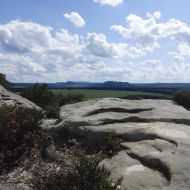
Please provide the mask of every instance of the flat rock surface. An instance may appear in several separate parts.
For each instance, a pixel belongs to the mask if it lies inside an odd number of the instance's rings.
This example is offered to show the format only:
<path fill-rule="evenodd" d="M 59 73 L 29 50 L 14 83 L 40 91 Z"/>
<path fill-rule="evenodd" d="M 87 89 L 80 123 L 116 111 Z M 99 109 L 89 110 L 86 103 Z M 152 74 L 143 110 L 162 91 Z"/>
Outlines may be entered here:
<path fill-rule="evenodd" d="M 180 106 L 176 105 L 171 101 L 167 100 L 126 100 L 110 98 L 105 99 L 89 101 L 63 106 L 60 113 L 62 121 L 58 124 L 50 127 L 50 128 L 59 129 L 68 127 L 84 131 L 88 130 L 94 134 L 104 133 L 114 131 L 123 141 L 120 145 L 122 148 L 116 155 L 102 162 L 112 173 L 112 177 L 115 178 L 123 177 L 122 186 L 123 189 L 132 190 L 189 190 L 190 188 L 190 112 Z"/>
<path fill-rule="evenodd" d="M 9 105 L 13 105 L 29 108 L 34 108 L 39 110 L 42 109 L 30 101 L 18 95 L 7 90 L 3 87 L 0 84 L 0 105 L 3 104 Z"/>

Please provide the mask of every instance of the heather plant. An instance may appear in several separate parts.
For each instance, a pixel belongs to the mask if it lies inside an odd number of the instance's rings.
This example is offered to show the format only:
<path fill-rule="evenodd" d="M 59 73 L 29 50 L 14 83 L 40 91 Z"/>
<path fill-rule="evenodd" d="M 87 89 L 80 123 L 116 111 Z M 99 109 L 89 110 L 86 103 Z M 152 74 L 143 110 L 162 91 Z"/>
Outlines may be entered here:
<path fill-rule="evenodd" d="M 47 118 L 52 118 L 59 119 L 59 112 L 60 108 L 58 104 L 56 103 L 52 104 L 49 104 L 45 106 L 44 107 L 45 113 Z"/>
<path fill-rule="evenodd" d="M 58 147 L 62 147 L 66 144 L 68 144 L 67 142 L 72 139 L 76 139 L 77 141 L 81 143 L 82 148 L 88 153 L 86 154 L 95 154 L 100 151 L 106 155 L 106 156 L 110 157 L 114 156 L 117 152 L 121 150 L 121 143 L 123 142 L 123 138 L 117 134 L 114 130 L 109 132 L 94 132 L 87 130 L 81 130 L 80 128 L 76 127 L 66 127 L 66 126 L 62 128 L 56 128 L 51 130 L 52 137 L 56 146 Z M 57 124 L 61 121 L 59 121 L 55 124 Z"/>
<path fill-rule="evenodd" d="M 80 143 L 75 143 L 75 146 L 70 148 L 65 151 L 65 156 L 71 159 L 70 160 L 62 163 L 50 170 L 42 166 L 37 167 L 33 174 L 33 179 L 31 179 L 32 188 L 35 190 L 90 190 L 88 189 L 95 190 L 116 190 L 120 188 L 121 179 L 114 181 L 110 178 L 111 173 L 104 166 L 100 166 L 100 163 L 104 157 L 102 153 L 91 155 L 86 155 L 86 153 L 81 147 Z"/>
<path fill-rule="evenodd" d="M 24 159 L 31 156 L 35 151 L 33 150 L 42 150 L 45 145 L 48 138 L 47 134 L 42 131 L 39 126 L 39 121 L 43 116 L 40 110 L 24 108 L 14 106 L 10 106 L 2 105 L 0 108 L 0 165 L 0 173 L 5 172 L 3 171 L 8 171 L 19 165 Z"/>
<path fill-rule="evenodd" d="M 118 137 L 118 136 L 115 131 L 111 131 L 113 132 L 110 132 L 105 135 L 103 141 L 104 139 L 104 143 L 102 143 L 101 147 L 101 151 L 109 157 L 111 157 L 115 155 L 115 154 L 121 150 L 121 146 L 119 145 L 123 142 L 122 138 Z"/>

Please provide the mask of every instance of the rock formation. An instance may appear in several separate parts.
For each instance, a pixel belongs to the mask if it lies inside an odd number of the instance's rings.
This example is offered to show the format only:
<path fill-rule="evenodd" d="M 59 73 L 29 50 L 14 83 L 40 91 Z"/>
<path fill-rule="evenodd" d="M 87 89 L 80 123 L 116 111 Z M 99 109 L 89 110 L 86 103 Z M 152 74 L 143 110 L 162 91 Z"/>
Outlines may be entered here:
<path fill-rule="evenodd" d="M 3 87 L 0 84 L 0 106 L 1 104 L 12 105 L 20 106 L 28 108 L 30 108 L 40 109 L 42 109 L 30 101 L 18 95 L 7 90 Z"/>
<path fill-rule="evenodd" d="M 122 186 L 123 189 L 132 190 L 190 190 L 190 111 L 188 111 L 184 108 L 175 104 L 171 101 L 167 100 L 126 100 L 109 98 L 105 99 L 89 101 L 63 106 L 60 115 L 62 120 L 59 124 L 49 127 L 49 129 L 58 130 L 60 134 L 60 129 L 68 128 L 73 129 L 73 132 L 79 131 L 85 135 L 87 135 L 86 130 L 91 136 L 103 133 L 107 133 L 111 131 L 115 131 L 118 137 L 122 139 L 121 150 L 114 156 L 101 162 L 112 172 L 113 178 L 123 177 Z"/>

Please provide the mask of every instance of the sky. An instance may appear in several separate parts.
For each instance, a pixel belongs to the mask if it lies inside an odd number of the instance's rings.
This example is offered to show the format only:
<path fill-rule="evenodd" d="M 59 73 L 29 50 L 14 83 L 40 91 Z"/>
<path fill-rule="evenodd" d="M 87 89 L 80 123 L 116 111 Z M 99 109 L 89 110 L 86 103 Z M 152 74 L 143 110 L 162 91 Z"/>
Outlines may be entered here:
<path fill-rule="evenodd" d="M 190 0 L 0 0 L 0 72 L 6 74 L 9 81 L 14 82 L 51 82 L 74 81 L 105 82 L 103 81 L 119 81 L 135 83 L 174 82 L 190 82 L 190 14 L 189 10 L 190 4 Z"/>

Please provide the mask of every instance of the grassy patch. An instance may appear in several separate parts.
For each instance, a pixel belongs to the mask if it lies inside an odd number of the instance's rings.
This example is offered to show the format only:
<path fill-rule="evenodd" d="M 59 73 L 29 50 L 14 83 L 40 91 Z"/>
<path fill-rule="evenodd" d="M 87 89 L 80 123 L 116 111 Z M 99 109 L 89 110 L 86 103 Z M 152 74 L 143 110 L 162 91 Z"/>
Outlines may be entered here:
<path fill-rule="evenodd" d="M 83 94 L 86 101 L 87 100 L 102 98 L 127 98 L 132 99 L 133 96 L 134 98 L 134 100 L 137 96 L 140 97 L 146 97 L 147 99 L 149 95 L 150 99 L 152 98 L 163 99 L 171 99 L 171 96 L 169 95 L 161 94 L 157 93 L 153 93 L 137 91 L 133 91 L 117 90 L 99 90 L 81 89 L 75 89 L 71 90 L 65 89 L 53 89 L 52 92 L 56 94 L 60 94 L 59 93 L 66 95 L 71 94 Z"/>

